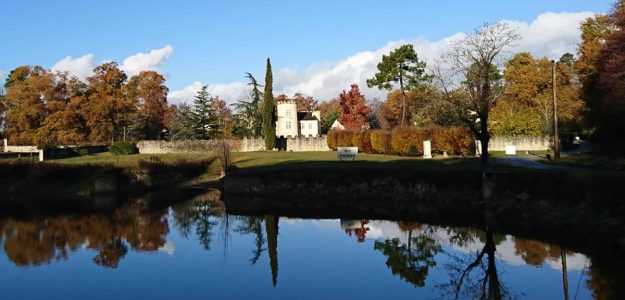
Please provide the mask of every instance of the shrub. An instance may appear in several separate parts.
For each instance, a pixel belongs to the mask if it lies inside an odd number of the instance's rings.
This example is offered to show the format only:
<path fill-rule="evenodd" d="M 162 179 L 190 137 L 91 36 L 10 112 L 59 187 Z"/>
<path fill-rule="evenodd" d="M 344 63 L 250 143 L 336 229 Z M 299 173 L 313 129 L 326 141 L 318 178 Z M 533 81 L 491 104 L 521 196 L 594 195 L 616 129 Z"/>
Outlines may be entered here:
<path fill-rule="evenodd" d="M 391 135 L 389 131 L 385 130 L 372 130 L 370 133 L 370 141 L 372 148 L 375 153 L 386 154 L 390 154 L 391 152 L 390 139 Z"/>
<path fill-rule="evenodd" d="M 336 150 L 337 146 L 337 138 L 338 132 L 335 130 L 329 130 L 327 134 L 327 139 L 326 137 L 328 148 L 330 148 L 332 150 Z"/>
<path fill-rule="evenodd" d="M 402 155 L 406 155 L 411 154 L 411 149 L 416 149 L 416 151 L 412 151 L 412 155 L 415 155 L 423 151 L 423 142 L 425 135 L 424 131 L 420 129 L 404 126 L 396 127 L 391 133 L 391 144 L 392 152 L 396 154 Z"/>
<path fill-rule="evenodd" d="M 361 152 L 367 153 L 369 154 L 373 153 L 373 148 L 371 144 L 371 133 L 370 131 L 366 131 L 361 133 L 360 145 L 358 146 Z"/>
<path fill-rule="evenodd" d="M 337 147 L 348 147 L 357 146 L 353 144 L 353 138 L 354 134 L 359 134 L 359 132 L 357 132 L 350 130 L 339 130 L 341 131 L 337 131 Z"/>
<path fill-rule="evenodd" d="M 110 152 L 115 155 L 127 155 L 134 154 L 138 153 L 138 149 L 135 143 L 129 142 L 117 142 L 110 146 L 109 149 Z"/>

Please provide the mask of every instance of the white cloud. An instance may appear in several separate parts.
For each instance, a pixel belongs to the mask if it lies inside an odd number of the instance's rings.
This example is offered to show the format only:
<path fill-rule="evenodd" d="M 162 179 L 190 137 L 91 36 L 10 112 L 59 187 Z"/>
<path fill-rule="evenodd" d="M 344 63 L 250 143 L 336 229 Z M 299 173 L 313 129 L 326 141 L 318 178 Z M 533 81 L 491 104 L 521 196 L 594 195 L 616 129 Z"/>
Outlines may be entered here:
<path fill-rule="evenodd" d="M 148 52 L 140 52 L 125 58 L 120 68 L 126 72 L 128 76 L 133 76 L 145 70 L 151 70 L 158 71 L 166 59 L 170 57 L 173 53 L 173 48 L 170 44 L 158 49 L 154 49 Z M 87 77 L 93 75 L 93 70 L 96 66 L 94 62 L 94 56 L 91 52 L 80 57 L 75 58 L 68 56 L 59 61 L 51 67 L 51 70 L 64 72 L 66 71 L 82 80 L 86 80 Z M 101 62 L 102 64 L 113 60 L 108 59 Z"/>
<path fill-rule="evenodd" d="M 228 103 L 233 103 L 242 98 L 248 90 L 247 85 L 244 83 L 236 81 L 234 82 L 223 84 L 209 84 L 207 91 L 212 95 L 218 96 L 225 100 Z M 196 94 L 204 84 L 200 81 L 196 81 L 180 90 L 171 91 L 168 96 L 168 102 L 174 104 L 179 104 L 183 102 L 192 103 Z"/>
<path fill-rule="evenodd" d="M 392 41 L 377 50 L 360 52 L 338 61 L 314 64 L 304 69 L 292 68 L 285 68 L 278 70 L 274 73 L 274 96 L 283 93 L 290 95 L 296 92 L 301 92 L 321 100 L 328 100 L 338 96 L 342 90 L 348 89 L 352 83 L 356 83 L 368 99 L 376 97 L 385 98 L 387 91 L 366 88 L 366 79 L 372 77 L 377 71 L 376 66 L 383 55 L 405 43 L 412 43 L 420 59 L 430 63 L 446 52 L 450 42 L 463 37 L 466 33 L 456 33 L 437 41 L 430 41 L 422 37 L 409 40 Z M 579 24 L 586 18 L 594 14 L 590 12 L 562 13 L 547 12 L 540 15 L 530 23 L 519 21 L 503 20 L 516 28 L 521 38 L 512 50 L 514 52 L 529 51 L 536 57 L 546 56 L 550 58 L 556 59 L 566 52 L 574 53 L 579 40 Z M 240 95 L 244 92 L 235 90 L 244 86 L 238 82 L 220 85 L 221 89 L 216 89 L 217 94 L 229 100 L 235 100 L 224 95 Z M 179 91 L 172 92 L 169 100 L 176 104 L 178 95 L 193 86 L 193 84 Z"/>
<path fill-rule="evenodd" d="M 84 80 L 92 74 L 94 66 L 93 60 L 95 56 L 91 53 L 75 58 L 68 56 L 61 60 L 51 67 L 51 70 L 55 71 L 66 72 L 76 76 L 82 80 Z"/>
<path fill-rule="evenodd" d="M 547 12 L 540 15 L 530 24 L 523 22 L 504 20 L 517 29 L 517 33 L 522 37 L 515 48 L 514 51 L 528 51 L 537 57 L 541 57 L 545 56 L 551 59 L 559 59 L 561 55 L 567 52 L 576 53 L 576 49 L 580 39 L 580 34 L 579 30 L 580 24 L 586 18 L 591 17 L 596 14 L 589 12 L 580 12 L 570 13 L 566 12 L 560 13 Z"/>
<path fill-rule="evenodd" d="M 142 71 L 149 70 L 158 71 L 164 61 L 172 55 L 174 51 L 172 46 L 169 44 L 159 49 L 154 49 L 147 53 L 145 52 L 140 52 L 134 55 L 127 57 L 123 62 L 121 68 L 123 70 L 130 76 L 137 75 Z"/>

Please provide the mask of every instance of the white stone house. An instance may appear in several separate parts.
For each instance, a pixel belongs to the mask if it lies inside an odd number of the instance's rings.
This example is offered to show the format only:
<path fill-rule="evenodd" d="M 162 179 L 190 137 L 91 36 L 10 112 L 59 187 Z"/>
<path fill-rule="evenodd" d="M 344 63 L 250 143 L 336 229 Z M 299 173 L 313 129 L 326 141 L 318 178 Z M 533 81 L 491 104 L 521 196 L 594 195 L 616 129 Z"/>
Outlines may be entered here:
<path fill-rule="evenodd" d="M 320 111 L 306 111 L 298 112 L 295 101 L 288 100 L 278 102 L 277 105 L 276 137 L 295 137 L 299 136 L 312 137 L 316 137 L 320 135 Z"/>

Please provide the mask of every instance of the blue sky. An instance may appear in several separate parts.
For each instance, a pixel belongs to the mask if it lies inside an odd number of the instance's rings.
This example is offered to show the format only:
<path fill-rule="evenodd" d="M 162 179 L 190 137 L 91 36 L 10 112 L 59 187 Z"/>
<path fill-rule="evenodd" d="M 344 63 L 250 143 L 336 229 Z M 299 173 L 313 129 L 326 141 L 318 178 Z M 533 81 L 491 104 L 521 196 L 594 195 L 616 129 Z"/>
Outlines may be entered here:
<path fill-rule="evenodd" d="M 195 82 L 208 83 L 231 83 L 243 80 L 243 72 L 251 72 L 262 79 L 265 58 L 271 56 L 274 70 L 287 70 L 303 77 L 308 69 L 324 68 L 364 51 L 375 51 L 394 41 L 412 41 L 419 38 L 433 43 L 459 32 L 467 32 L 486 22 L 509 20 L 531 23 L 539 16 L 547 12 L 587 12 L 604 13 L 610 10 L 612 0 L 549 0 L 501 1 L 491 0 L 471 1 L 449 0 L 427 1 L 242 1 L 19 1 L 2 0 L 0 12 L 0 69 L 4 74 L 19 65 L 37 64 L 50 68 L 67 56 L 76 58 L 89 54 L 93 54 L 93 65 L 112 58 L 121 64 L 126 57 L 171 45 L 166 55 L 156 62 L 158 70 L 166 74 L 170 91 L 180 90 Z M 295 85 L 291 79 L 283 78 L 286 92 L 288 84 Z"/>

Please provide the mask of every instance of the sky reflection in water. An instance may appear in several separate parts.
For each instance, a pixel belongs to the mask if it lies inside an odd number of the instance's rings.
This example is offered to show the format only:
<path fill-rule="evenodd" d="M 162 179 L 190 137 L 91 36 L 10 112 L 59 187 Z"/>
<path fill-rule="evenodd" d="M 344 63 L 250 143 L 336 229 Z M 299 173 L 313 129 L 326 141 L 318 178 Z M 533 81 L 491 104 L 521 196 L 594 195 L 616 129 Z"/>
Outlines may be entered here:
<path fill-rule="evenodd" d="M 111 214 L 58 216 L 27 221 L 9 218 L 0 220 L 0 230 L 3 248 L 0 263 L 0 293 L 3 299 L 119 299 L 130 298 L 153 299 L 200 299 L 213 298 L 234 299 L 263 298 L 284 299 L 318 299 L 322 298 L 367 299 L 406 297 L 432 299 L 458 297 L 462 299 L 480 297 L 482 293 L 499 298 L 515 297 L 529 299 L 564 299 L 562 257 L 566 257 L 567 278 L 570 299 L 591 299 L 589 268 L 590 260 L 583 255 L 565 251 L 554 245 L 493 234 L 470 228 L 448 228 L 415 223 L 368 220 L 307 220 L 268 216 L 257 217 L 226 215 L 224 206 L 216 201 L 200 197 L 168 208 L 152 209 L 137 203 L 125 205 Z M 497 249 L 492 256 L 492 245 Z"/>

